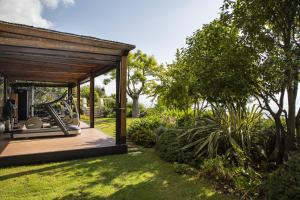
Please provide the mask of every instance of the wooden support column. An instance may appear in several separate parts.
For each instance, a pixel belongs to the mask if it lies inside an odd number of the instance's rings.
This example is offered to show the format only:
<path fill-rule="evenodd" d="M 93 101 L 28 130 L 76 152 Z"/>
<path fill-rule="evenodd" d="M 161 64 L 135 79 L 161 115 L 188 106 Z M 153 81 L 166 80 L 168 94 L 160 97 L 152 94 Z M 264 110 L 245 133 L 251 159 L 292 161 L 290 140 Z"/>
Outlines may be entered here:
<path fill-rule="evenodd" d="M 90 127 L 93 128 L 94 128 L 94 83 L 95 85 L 94 81 L 94 77 L 90 77 Z"/>
<path fill-rule="evenodd" d="M 127 64 L 127 54 L 126 56 L 122 56 L 120 64 L 116 69 L 116 143 L 117 145 L 126 144 L 126 103 L 127 99 L 126 98 L 126 92 Z"/>
<path fill-rule="evenodd" d="M 77 107 L 79 116 L 80 118 L 81 105 L 80 107 L 81 100 L 80 87 L 80 83 L 78 80 L 77 85 Z"/>

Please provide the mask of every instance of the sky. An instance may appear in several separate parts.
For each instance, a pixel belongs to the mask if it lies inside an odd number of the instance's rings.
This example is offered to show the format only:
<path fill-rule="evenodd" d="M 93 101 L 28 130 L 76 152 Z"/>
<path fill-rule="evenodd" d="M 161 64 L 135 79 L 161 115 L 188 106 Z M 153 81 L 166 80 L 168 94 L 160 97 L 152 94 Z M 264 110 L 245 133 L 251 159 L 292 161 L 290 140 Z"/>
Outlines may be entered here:
<path fill-rule="evenodd" d="M 168 63 L 172 62 L 177 48 L 184 47 L 186 38 L 203 25 L 208 23 L 218 17 L 219 9 L 222 4 L 222 0 L 0 0 L 0 20 L 12 22 L 21 23 L 38 27 L 49 28 L 54 30 L 89 36 L 132 44 L 136 45 L 137 48 L 150 55 L 154 55 L 159 63 Z M 142 96 L 141 101 L 148 106 L 151 104 L 149 100 Z M 115 88 L 112 83 L 108 88 L 108 94 Z M 99 85 L 103 82 L 99 78 L 95 83 Z"/>

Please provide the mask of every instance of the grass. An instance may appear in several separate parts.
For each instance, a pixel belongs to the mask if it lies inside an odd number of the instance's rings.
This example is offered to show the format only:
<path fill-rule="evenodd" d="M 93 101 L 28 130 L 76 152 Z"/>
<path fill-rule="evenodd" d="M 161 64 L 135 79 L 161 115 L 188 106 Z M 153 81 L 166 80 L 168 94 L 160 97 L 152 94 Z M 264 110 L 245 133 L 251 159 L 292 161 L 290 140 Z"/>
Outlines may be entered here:
<path fill-rule="evenodd" d="M 0 200 L 26 199 L 35 200 L 49 199 L 56 200 L 76 200 L 74 199 L 97 200 L 181 200 L 214 199 L 218 200 L 233 199 L 233 197 L 221 195 L 216 192 L 210 184 L 197 177 L 179 175 L 174 172 L 174 165 L 163 161 L 155 154 L 153 149 L 142 149 L 140 154 L 139 152 L 123 155 L 119 155 L 62 162 L 31 166 L 26 166 L 0 169 Z"/>
<path fill-rule="evenodd" d="M 104 133 L 105 133 L 110 136 L 115 137 L 115 123 L 116 119 L 114 118 L 95 118 L 95 128 L 96 128 L 100 130 Z M 85 122 L 85 123 L 89 123 L 89 117 L 87 116 L 80 116 L 81 120 Z M 131 124 L 134 119 L 132 118 L 127 118 L 127 126 Z"/>

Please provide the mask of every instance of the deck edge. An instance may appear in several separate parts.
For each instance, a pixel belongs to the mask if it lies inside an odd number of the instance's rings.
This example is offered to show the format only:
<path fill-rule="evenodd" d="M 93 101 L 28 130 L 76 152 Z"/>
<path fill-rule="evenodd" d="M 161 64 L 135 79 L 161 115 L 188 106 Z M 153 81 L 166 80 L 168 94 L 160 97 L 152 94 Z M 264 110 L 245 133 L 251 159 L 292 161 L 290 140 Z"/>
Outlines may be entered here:
<path fill-rule="evenodd" d="M 124 154 L 128 152 L 128 149 L 126 144 L 122 145 L 119 145 L 104 147 L 87 148 L 83 149 L 79 149 L 60 151 L 48 152 L 29 154 L 9 156 L 6 156 L 0 157 L 0 168 L 5 167 L 25 165 L 39 164 L 43 163 L 56 162 L 66 161 L 70 160 L 86 158 L 100 156 L 112 155 L 117 154 Z"/>

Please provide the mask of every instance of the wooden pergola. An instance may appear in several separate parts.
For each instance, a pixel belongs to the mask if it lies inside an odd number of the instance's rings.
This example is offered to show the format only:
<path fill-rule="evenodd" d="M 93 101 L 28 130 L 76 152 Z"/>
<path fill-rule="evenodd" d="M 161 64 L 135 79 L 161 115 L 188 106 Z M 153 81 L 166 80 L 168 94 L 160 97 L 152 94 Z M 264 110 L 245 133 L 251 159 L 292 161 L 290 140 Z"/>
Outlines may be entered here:
<path fill-rule="evenodd" d="M 80 84 L 90 81 L 90 127 L 94 128 L 94 93 L 95 77 L 105 73 L 116 68 L 116 145 L 126 144 L 126 90 L 127 58 L 129 51 L 135 48 L 136 46 L 127 44 L 90 37 L 72 34 L 17 24 L 0 21 L 0 72 L 7 80 L 22 81 L 28 84 L 33 83 L 50 86 L 64 86 L 69 88 L 70 93 L 73 87 L 77 87 L 77 105 L 80 110 Z"/>

